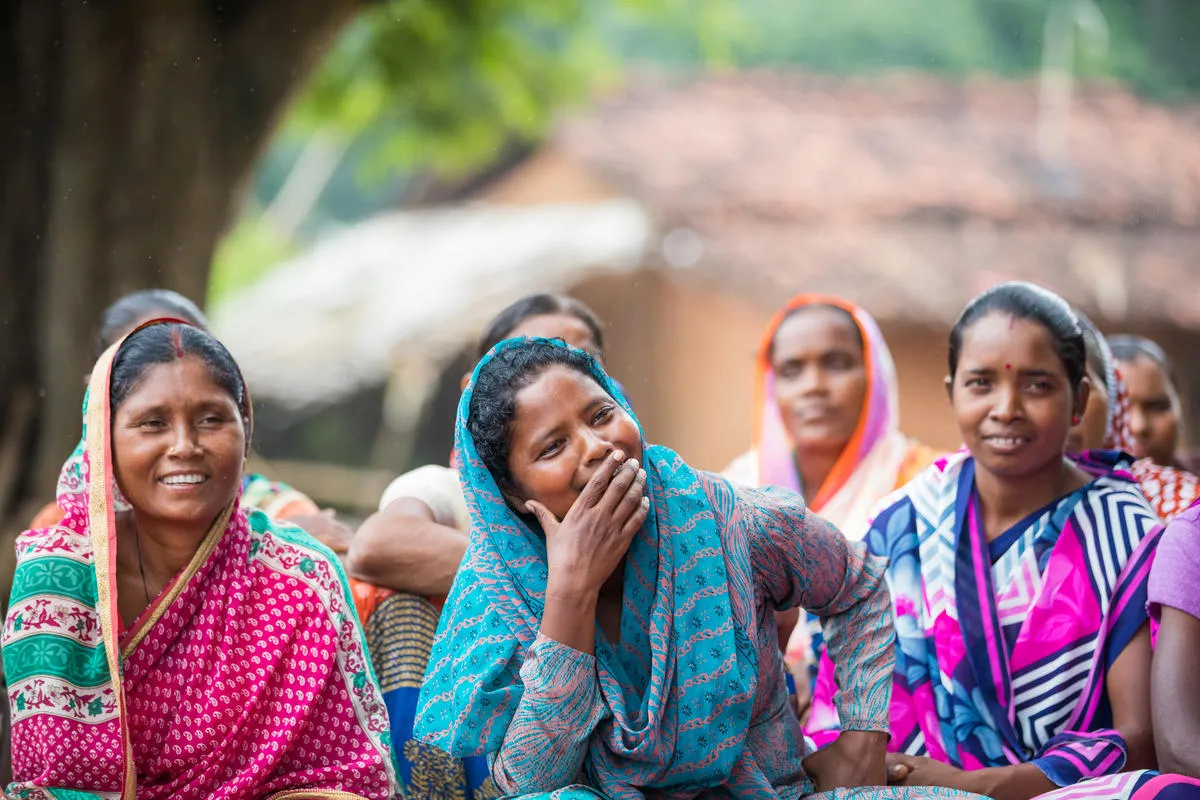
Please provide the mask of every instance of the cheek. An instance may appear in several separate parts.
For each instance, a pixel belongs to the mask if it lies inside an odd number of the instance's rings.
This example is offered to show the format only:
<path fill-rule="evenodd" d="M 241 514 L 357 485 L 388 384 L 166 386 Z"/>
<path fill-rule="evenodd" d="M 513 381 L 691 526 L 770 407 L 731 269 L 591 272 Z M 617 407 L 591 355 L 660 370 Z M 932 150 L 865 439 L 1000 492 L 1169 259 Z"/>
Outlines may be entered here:
<path fill-rule="evenodd" d="M 867 393 L 867 385 L 865 373 L 861 371 L 848 373 L 836 382 L 835 401 L 848 419 L 856 423 L 862 413 Z"/>

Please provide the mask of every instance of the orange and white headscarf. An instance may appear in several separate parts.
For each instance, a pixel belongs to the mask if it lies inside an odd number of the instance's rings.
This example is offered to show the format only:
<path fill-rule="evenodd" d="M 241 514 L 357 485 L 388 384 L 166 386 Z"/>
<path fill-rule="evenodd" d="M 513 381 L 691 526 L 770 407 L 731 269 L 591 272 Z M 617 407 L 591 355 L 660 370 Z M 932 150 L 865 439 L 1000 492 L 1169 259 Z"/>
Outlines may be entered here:
<path fill-rule="evenodd" d="M 893 359 L 876 321 L 861 307 L 837 297 L 817 294 L 802 294 L 793 298 L 772 318 L 758 348 L 754 434 L 754 448 L 730 464 L 724 474 L 733 481 L 755 486 L 775 485 L 802 492 L 795 460 L 795 448 L 774 398 L 775 376 L 771 361 L 772 344 L 782 322 L 798 308 L 821 304 L 845 310 L 853 318 L 864 344 L 864 362 L 868 386 L 856 428 L 828 476 L 814 496 L 805 499 L 810 508 L 834 524 L 851 540 L 861 540 L 867 531 L 871 514 L 879 502 L 934 460 L 938 453 L 905 437 L 899 430 L 898 384 Z"/>

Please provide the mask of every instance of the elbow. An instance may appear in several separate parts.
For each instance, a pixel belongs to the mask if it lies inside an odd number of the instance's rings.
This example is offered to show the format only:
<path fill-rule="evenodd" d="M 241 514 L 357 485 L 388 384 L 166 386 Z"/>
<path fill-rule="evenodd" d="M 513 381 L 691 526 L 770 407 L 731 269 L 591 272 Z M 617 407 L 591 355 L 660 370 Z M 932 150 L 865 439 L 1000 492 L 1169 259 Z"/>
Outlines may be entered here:
<path fill-rule="evenodd" d="M 351 577 L 371 583 L 379 583 L 381 576 L 379 568 L 378 537 L 379 515 L 376 514 L 366 520 L 351 541 L 344 560 L 346 569 Z"/>

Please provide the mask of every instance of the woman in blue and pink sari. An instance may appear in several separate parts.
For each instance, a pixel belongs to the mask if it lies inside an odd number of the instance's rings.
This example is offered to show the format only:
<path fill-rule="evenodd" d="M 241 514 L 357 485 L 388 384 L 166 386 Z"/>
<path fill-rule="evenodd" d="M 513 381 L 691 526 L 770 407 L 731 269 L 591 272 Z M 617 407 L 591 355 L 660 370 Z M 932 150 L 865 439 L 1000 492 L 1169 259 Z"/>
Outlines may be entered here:
<path fill-rule="evenodd" d="M 896 617 L 897 659 L 893 680 L 889 780 L 906 785 L 935 785 L 961 788 L 1005 800 L 1063 791 L 1066 796 L 1128 798 L 1155 775 L 1149 690 L 1150 634 L 1145 605 L 1150 562 L 1161 528 L 1127 469 L 1130 460 L 1116 453 L 1085 453 L 1074 459 L 1064 455 L 1068 430 L 1081 419 L 1088 401 L 1084 339 L 1077 317 L 1060 297 L 1030 284 L 1008 283 L 984 293 L 967 306 L 951 334 L 947 388 L 966 449 L 935 464 L 886 502 L 867 535 L 868 550 L 889 559 L 887 578 Z M 826 662 L 821 669 L 810 727 L 818 742 L 838 726 L 831 699 L 835 679 Z"/>

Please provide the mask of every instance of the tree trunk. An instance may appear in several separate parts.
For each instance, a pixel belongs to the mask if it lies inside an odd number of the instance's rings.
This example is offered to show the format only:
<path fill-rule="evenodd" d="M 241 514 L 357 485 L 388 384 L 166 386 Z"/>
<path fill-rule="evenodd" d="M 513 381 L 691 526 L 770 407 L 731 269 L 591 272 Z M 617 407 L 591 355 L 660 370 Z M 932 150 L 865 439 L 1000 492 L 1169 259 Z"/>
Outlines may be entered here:
<path fill-rule="evenodd" d="M 51 499 L 59 466 L 79 435 L 82 382 L 92 360 L 92 335 L 102 309 L 123 293 L 149 287 L 169 287 L 203 303 L 213 248 L 230 221 L 251 168 L 297 84 L 310 72 L 334 34 L 356 12 L 357 0 L 242 0 L 225 4 L 212 0 L 5 0 L 0 11 L 0 239 L 0 532 L 18 531 L 38 505 Z"/>

